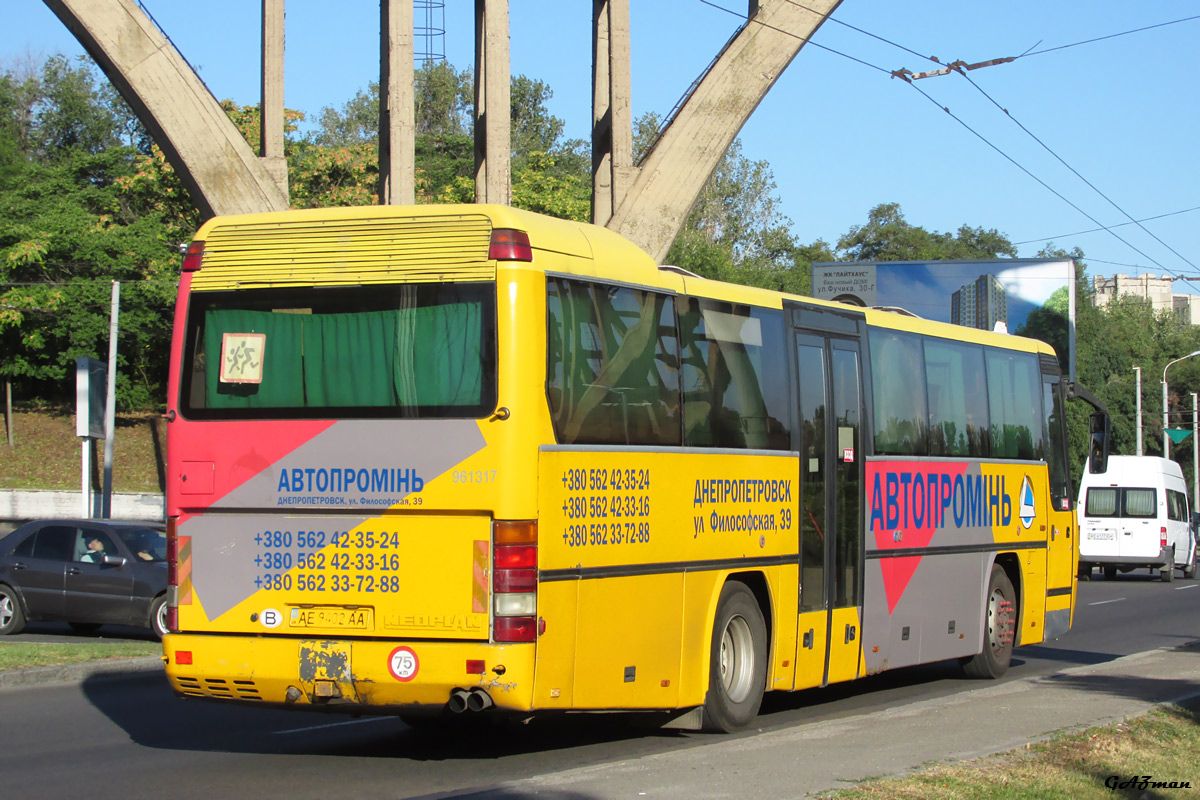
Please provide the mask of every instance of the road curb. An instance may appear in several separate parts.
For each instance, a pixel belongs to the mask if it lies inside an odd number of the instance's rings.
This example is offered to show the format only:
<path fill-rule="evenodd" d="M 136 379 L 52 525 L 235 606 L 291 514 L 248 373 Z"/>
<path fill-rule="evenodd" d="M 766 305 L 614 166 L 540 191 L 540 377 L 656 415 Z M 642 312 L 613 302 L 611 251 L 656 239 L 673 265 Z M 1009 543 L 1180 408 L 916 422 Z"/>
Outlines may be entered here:
<path fill-rule="evenodd" d="M 160 656 L 143 657 L 84 662 L 52 666 L 0 671 L 0 689 L 70 683 L 80 683 L 91 678 L 115 679 L 129 677 L 141 677 L 149 673 L 160 672 L 165 668 Z"/>

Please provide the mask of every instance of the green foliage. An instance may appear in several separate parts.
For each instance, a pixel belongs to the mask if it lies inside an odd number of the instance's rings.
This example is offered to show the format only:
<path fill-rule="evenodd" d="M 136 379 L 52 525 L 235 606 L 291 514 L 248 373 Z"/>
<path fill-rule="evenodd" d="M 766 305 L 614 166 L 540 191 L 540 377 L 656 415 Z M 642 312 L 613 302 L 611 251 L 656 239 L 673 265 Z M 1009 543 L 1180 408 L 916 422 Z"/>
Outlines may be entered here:
<path fill-rule="evenodd" d="M 858 261 L 920 261 L 950 259 L 970 259 L 1012 257 L 1017 255 L 1016 248 L 999 231 L 961 226 L 956 234 L 932 232 L 906 222 L 898 203 L 883 203 L 870 210 L 866 225 L 851 227 L 850 231 L 839 239 L 837 246 L 844 256 L 839 260 Z"/>
<path fill-rule="evenodd" d="M 57 55 L 37 69 L 0 75 L 0 359 L 0 378 L 16 382 L 19 393 L 55 400 L 70 396 L 76 356 L 106 357 L 112 280 L 125 284 L 119 343 L 118 401 L 126 408 L 160 405 L 164 391 L 171 316 L 177 276 L 178 242 L 165 220 L 161 202 L 147 202 L 148 194 L 134 186 L 145 137 L 125 107 L 87 61 L 76 65 Z"/>

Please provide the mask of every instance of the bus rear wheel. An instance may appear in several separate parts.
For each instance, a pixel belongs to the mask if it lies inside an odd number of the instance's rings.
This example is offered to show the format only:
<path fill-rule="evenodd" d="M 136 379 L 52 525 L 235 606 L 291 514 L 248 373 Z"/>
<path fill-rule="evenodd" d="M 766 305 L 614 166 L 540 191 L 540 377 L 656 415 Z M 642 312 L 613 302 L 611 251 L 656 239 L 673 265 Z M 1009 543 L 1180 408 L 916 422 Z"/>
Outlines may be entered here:
<path fill-rule="evenodd" d="M 703 711 L 705 731 L 733 732 L 748 727 L 758 714 L 766 684 L 767 638 L 765 621 L 754 594 L 742 583 L 730 580 L 722 589 L 714 622 L 710 656 L 710 681 Z"/>
<path fill-rule="evenodd" d="M 985 633 L 982 652 L 966 660 L 962 666 L 969 676 L 979 678 L 997 678 L 1005 674 L 1009 665 L 1014 644 L 1017 620 L 1014 588 L 1006 572 L 999 564 L 994 564 L 990 576 L 984 616 Z"/>

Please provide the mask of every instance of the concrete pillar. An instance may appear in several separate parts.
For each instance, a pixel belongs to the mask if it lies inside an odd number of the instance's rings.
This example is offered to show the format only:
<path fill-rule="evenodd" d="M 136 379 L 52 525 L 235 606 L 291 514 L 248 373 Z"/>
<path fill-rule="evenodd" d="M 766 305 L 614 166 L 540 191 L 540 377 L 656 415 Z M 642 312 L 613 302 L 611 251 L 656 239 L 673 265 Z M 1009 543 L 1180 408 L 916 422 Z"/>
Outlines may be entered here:
<path fill-rule="evenodd" d="M 102 69 L 147 128 L 181 178 L 203 216 L 288 209 L 288 197 L 190 67 L 133 0 L 44 0 Z"/>
<path fill-rule="evenodd" d="M 415 203 L 415 122 L 413 0 L 381 0 L 380 114 L 379 137 L 379 203 L 385 205 L 405 205 Z"/>
<path fill-rule="evenodd" d="M 593 133 L 592 137 L 593 173 L 592 222 L 604 226 L 624 199 L 633 177 L 630 57 L 630 34 L 628 0 L 593 0 Z"/>
<path fill-rule="evenodd" d="M 284 195 L 288 195 L 288 181 L 287 166 L 284 154 L 284 67 L 285 45 L 285 17 L 284 0 L 262 0 L 261 59 L 261 89 L 260 156 L 266 169 L 279 186 Z"/>
<path fill-rule="evenodd" d="M 635 175 L 628 194 L 606 226 L 638 244 L 659 262 L 664 258 L 702 188 L 747 119 L 803 45 L 836 8 L 841 0 L 759 0 L 748 7 L 753 18 L 727 45 L 679 109 Z"/>
<path fill-rule="evenodd" d="M 476 202 L 509 205 L 511 201 L 511 116 L 508 0 L 475 0 L 475 39 L 476 43 L 474 133 L 476 168 Z"/>

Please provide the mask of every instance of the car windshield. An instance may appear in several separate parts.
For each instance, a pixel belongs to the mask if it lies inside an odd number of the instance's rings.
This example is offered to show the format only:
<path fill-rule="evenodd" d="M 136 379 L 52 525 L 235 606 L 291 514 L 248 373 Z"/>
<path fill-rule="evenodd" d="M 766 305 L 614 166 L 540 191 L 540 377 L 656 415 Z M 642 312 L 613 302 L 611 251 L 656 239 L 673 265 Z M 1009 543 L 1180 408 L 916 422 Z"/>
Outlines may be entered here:
<path fill-rule="evenodd" d="M 118 528 L 115 533 L 138 560 L 157 562 L 166 561 L 166 537 L 165 532 L 147 528 L 139 528 Z"/>

